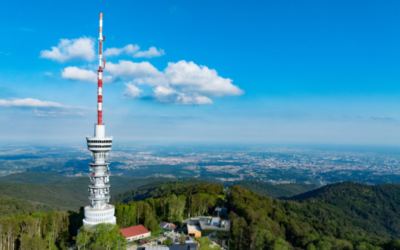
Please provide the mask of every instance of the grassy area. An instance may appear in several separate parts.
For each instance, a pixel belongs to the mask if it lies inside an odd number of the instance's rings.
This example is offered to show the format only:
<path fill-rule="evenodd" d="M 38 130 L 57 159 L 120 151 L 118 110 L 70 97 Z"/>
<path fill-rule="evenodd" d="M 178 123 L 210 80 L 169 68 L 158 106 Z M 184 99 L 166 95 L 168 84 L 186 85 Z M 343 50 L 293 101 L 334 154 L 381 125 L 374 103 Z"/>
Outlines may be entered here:
<path fill-rule="evenodd" d="M 221 248 L 217 246 L 212 247 L 208 246 L 212 244 L 212 242 L 209 238 L 205 237 L 198 237 L 194 239 L 201 245 L 199 250 L 220 250 Z"/>

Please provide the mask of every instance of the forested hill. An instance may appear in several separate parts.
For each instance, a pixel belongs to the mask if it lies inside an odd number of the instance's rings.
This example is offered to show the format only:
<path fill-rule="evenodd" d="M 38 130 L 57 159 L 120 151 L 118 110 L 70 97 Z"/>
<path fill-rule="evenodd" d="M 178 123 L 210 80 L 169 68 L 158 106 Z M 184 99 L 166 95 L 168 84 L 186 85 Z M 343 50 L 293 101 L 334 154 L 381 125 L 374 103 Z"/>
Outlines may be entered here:
<path fill-rule="evenodd" d="M 328 185 L 323 187 L 291 198 L 291 199 L 301 201 L 305 204 L 315 204 L 324 209 L 330 213 L 347 218 L 349 222 L 355 225 L 361 225 L 363 221 L 368 221 L 368 226 L 371 227 L 370 231 L 375 231 L 375 234 L 384 237 L 400 238 L 400 184 L 368 185 L 351 182 L 344 182 Z"/>
<path fill-rule="evenodd" d="M 27 214 L 41 212 L 45 212 L 58 211 L 62 209 L 63 208 L 43 204 L 41 203 L 28 201 L 5 196 L 0 196 L 0 219 L 6 218 L 19 215 L 22 214 Z"/>
<path fill-rule="evenodd" d="M 255 193 L 240 186 L 233 186 L 231 190 L 230 205 L 230 218 L 232 222 L 231 239 L 231 243 L 232 249 L 291 249 L 295 248 L 300 249 L 363 249 L 374 250 L 389 244 L 387 234 L 384 229 L 380 232 L 374 229 L 374 225 L 365 219 L 354 224 L 349 219 L 351 215 L 347 216 L 339 207 L 337 213 L 332 213 L 332 207 L 321 206 L 321 203 L 301 203 L 294 201 L 289 201 L 279 200 L 261 195 Z"/>
<path fill-rule="evenodd" d="M 381 205 L 390 205 L 391 202 L 396 202 L 394 203 L 400 204 L 400 184 L 369 185 L 359 183 L 355 182 L 342 182 L 324 186 L 320 188 L 307 192 L 292 197 L 290 198 L 294 200 L 317 199 L 326 201 L 328 203 L 336 203 L 344 199 L 348 203 L 350 198 L 353 201 L 366 201 L 376 203 L 384 203 Z"/>
<path fill-rule="evenodd" d="M 111 201 L 113 203 L 117 203 L 122 202 L 126 203 L 130 201 L 144 200 L 144 199 L 152 197 L 153 198 L 159 198 L 161 195 L 168 196 L 173 193 L 175 193 L 177 189 L 191 185 L 203 183 L 207 182 L 197 179 L 189 179 L 185 180 L 156 181 L 139 187 L 131 190 L 122 192 L 116 195 L 112 196 Z"/>
<path fill-rule="evenodd" d="M 16 173 L 9 175 L 0 177 L 0 182 L 13 183 L 29 183 L 44 184 L 48 184 L 57 182 L 62 181 L 68 181 L 74 179 L 74 177 L 69 177 L 55 173 L 51 172 L 22 172 L 20 173 Z"/>
<path fill-rule="evenodd" d="M 285 198 L 304 193 L 318 188 L 319 186 L 312 184 L 282 184 L 274 185 L 266 183 L 255 181 L 240 181 L 233 184 L 238 185 L 251 190 L 259 194 L 265 195 L 270 197 L 281 198 Z"/>
<path fill-rule="evenodd" d="M 78 211 L 81 206 L 89 205 L 88 193 L 87 188 L 90 183 L 89 177 L 71 178 L 53 173 L 39 172 L 25 172 L 2 177 L 0 179 L 0 185 L 1 195 L 29 201 L 42 203 L 54 207 L 61 207 L 64 211 L 69 210 Z M 111 186 L 111 194 L 117 194 L 127 190 L 130 190 L 146 184 L 156 182 L 154 181 L 167 180 L 164 178 L 137 178 L 117 176 L 110 176 Z M 54 182 L 51 180 L 57 180 Z M 26 181 L 29 183 L 24 183 Z"/>

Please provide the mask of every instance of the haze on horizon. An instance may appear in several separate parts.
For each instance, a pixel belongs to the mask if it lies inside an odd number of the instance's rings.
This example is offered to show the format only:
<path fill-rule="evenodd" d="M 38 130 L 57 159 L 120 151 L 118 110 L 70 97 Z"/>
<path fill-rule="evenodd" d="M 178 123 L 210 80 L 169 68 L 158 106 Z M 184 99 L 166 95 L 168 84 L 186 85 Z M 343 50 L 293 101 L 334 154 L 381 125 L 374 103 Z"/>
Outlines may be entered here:
<path fill-rule="evenodd" d="M 93 134 L 93 126 L 96 121 L 96 67 L 98 14 L 104 13 L 105 56 L 107 60 L 104 91 L 104 121 L 107 126 L 106 133 L 115 137 L 115 141 L 160 141 L 242 143 L 296 143 L 378 145 L 398 145 L 400 140 L 400 97 L 400 3 L 396 1 L 329 1 L 323 2 L 314 0 L 305 2 L 287 1 L 255 1 L 248 3 L 236 1 L 167 1 L 92 1 L 63 3 L 18 1 L 7 2 L 0 11 L 2 37 L 0 48 L 0 136 L 3 141 L 84 141 L 85 136 Z"/>

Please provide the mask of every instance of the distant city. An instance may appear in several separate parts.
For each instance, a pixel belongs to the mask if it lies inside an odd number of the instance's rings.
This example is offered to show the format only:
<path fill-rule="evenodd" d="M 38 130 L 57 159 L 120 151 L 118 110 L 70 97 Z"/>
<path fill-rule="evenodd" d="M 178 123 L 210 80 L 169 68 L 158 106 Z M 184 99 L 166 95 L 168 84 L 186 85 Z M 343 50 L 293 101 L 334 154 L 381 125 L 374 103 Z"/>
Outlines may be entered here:
<path fill-rule="evenodd" d="M 400 182 L 400 154 L 393 153 L 389 154 L 371 150 L 347 150 L 285 147 L 262 146 L 252 147 L 201 146 L 169 145 L 160 146 L 148 145 L 117 145 L 114 150 L 110 152 L 111 168 L 111 175 L 146 177 L 150 176 L 172 178 L 212 178 L 222 182 L 232 182 L 244 180 L 254 180 L 272 184 L 300 183 L 305 184 L 319 184 L 323 185 L 345 181 L 355 181 L 367 184 L 379 184 Z M 14 145 L 0 148 L 0 176 L 27 171 L 37 171 L 54 172 L 70 176 L 83 176 L 89 173 L 88 163 L 92 158 L 86 147 Z"/>

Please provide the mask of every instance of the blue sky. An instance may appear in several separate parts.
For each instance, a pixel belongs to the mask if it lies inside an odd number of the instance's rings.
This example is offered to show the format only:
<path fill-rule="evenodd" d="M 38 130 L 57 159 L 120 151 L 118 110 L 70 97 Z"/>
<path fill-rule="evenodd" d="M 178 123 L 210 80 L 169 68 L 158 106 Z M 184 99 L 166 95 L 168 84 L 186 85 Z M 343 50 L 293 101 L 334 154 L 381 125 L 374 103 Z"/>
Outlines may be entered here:
<path fill-rule="evenodd" d="M 84 141 L 84 137 L 93 133 L 93 125 L 96 121 L 96 85 L 94 75 L 96 63 L 99 12 L 104 12 L 104 46 L 107 61 L 106 72 L 108 82 L 104 87 L 104 121 L 107 126 L 107 133 L 122 141 L 185 141 L 190 142 L 368 144 L 398 145 L 400 140 L 400 25 L 400 1 L 247 1 L 119 1 L 73 1 L 56 3 L 52 1 L 8 1 L 0 10 L 1 31 L 0 50 L 0 136 L 6 141 L 18 140 L 37 141 Z"/>

